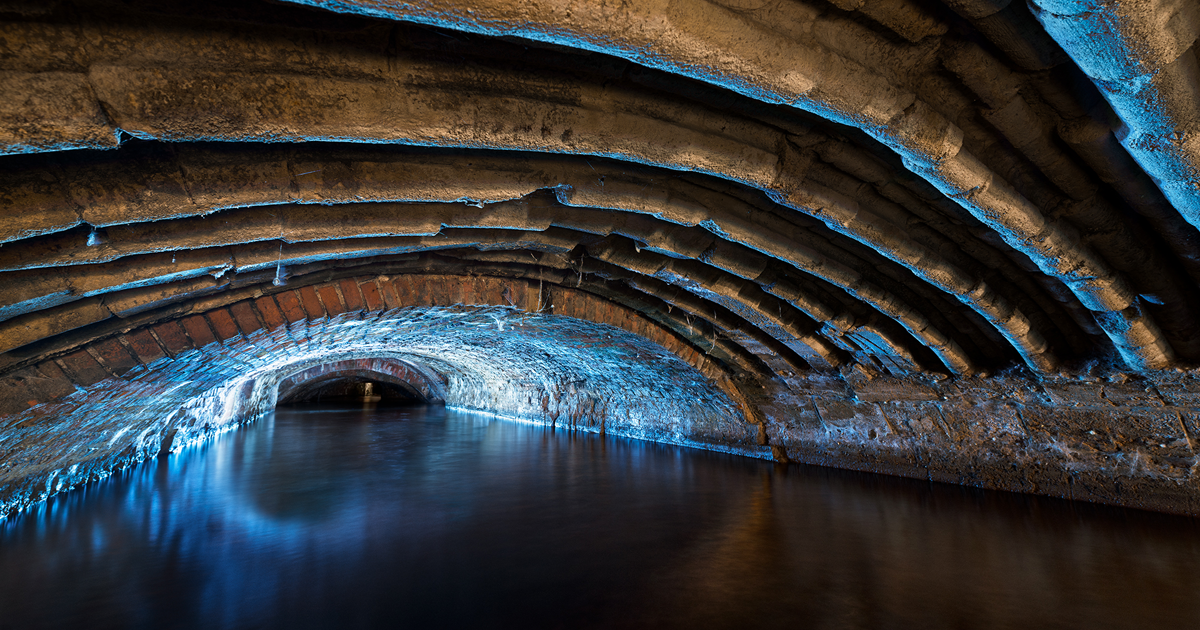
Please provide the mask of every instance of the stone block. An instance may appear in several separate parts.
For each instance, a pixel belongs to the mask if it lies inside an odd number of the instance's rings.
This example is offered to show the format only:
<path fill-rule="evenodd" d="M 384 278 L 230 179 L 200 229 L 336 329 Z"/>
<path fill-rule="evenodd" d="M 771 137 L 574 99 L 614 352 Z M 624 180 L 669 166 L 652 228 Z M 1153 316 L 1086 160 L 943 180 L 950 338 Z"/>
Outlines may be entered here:
<path fill-rule="evenodd" d="M 949 443 L 958 443 L 964 439 L 963 428 L 952 424 L 945 418 L 937 404 L 925 403 L 894 403 L 879 405 L 880 413 L 886 415 L 890 426 L 902 434 L 907 434 L 925 441 L 945 445 Z"/>
<path fill-rule="evenodd" d="M 1067 407 L 1081 406 L 1096 406 L 1109 407 L 1113 405 L 1103 397 L 1103 387 L 1100 383 L 1075 381 L 1047 381 L 1042 383 L 1042 387 L 1051 400 L 1055 405 Z"/>
<path fill-rule="evenodd" d="M 80 219 L 58 178 L 50 170 L 36 169 L 26 169 L 22 171 L 6 173 L 4 181 L 0 183 L 0 196 L 6 209 L 4 226 L 0 227 L 0 243 L 68 229 L 80 223 Z"/>
<path fill-rule="evenodd" d="M 872 440 L 892 435 L 894 423 L 889 422 L 878 405 L 817 398 L 812 401 L 813 406 L 817 413 L 817 418 L 825 432 L 836 434 L 827 437 L 846 439 L 852 441 Z"/>
<path fill-rule="evenodd" d="M 1112 383 L 1103 385 L 1103 397 L 1113 405 L 1125 407 L 1160 407 L 1164 406 L 1163 400 L 1153 386 L 1144 381 L 1134 381 L 1122 384 Z"/>
<path fill-rule="evenodd" d="M 978 445 L 984 449 L 997 442 L 1002 446 L 1024 438 L 1026 432 L 1017 405 L 994 400 L 981 402 L 963 401 L 957 404 L 942 404 L 942 414 L 950 431 L 957 436 L 961 441 Z"/>
<path fill-rule="evenodd" d="M 148 330 L 144 329 L 139 329 L 123 335 L 128 347 L 133 350 L 139 360 L 144 364 L 149 364 L 156 360 L 166 357 L 166 354 Z"/>
<path fill-rule="evenodd" d="M 27 314 L 0 323 L 0 352 L 4 352 L 74 329 L 98 322 L 112 317 L 112 313 L 104 305 L 100 298 L 88 298 L 57 307 Z"/>
<path fill-rule="evenodd" d="M 926 400 L 939 400 L 943 397 L 939 391 L 928 385 L 912 379 L 879 378 L 871 379 L 865 378 L 855 371 L 853 379 L 847 379 L 848 384 L 857 398 L 863 402 L 919 401 Z"/>
<path fill-rule="evenodd" d="M 1119 410 L 1026 408 L 1021 411 L 1025 425 L 1035 437 L 1061 450 L 1075 450 L 1091 454 L 1100 453 L 1130 453 L 1142 451 L 1152 454 L 1162 451 L 1172 445 L 1187 444 L 1188 438 L 1179 415 L 1170 409 L 1157 412 L 1143 410 L 1136 413 L 1126 413 Z"/>
<path fill-rule="evenodd" d="M 1200 408 L 1200 381 L 1188 379 L 1176 381 L 1166 381 L 1156 383 L 1156 389 L 1167 404 L 1175 406 L 1193 408 Z"/>
<path fill-rule="evenodd" d="M 2 80 L 5 86 L 4 98 L 0 102 L 0 142 L 6 154 L 77 148 L 114 148 L 117 144 L 113 126 L 98 102 L 87 74 L 71 72 L 5 72 Z M 38 104 L 36 117 L 30 117 L 24 109 L 34 103 Z"/>

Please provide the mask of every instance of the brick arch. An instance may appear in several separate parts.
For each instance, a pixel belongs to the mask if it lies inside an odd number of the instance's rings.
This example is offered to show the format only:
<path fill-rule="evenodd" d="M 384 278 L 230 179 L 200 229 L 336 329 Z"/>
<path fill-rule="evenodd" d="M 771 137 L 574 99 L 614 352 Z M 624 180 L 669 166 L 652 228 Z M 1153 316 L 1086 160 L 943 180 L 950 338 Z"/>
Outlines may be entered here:
<path fill-rule="evenodd" d="M 0 383 L 0 414 L 15 414 L 109 379 L 120 379 L 185 352 L 263 330 L 350 312 L 376 312 L 408 306 L 486 305 L 508 307 L 527 312 L 547 312 L 615 326 L 659 344 L 711 378 L 728 379 L 729 370 L 678 335 L 633 310 L 585 291 L 518 278 L 424 274 L 359 276 L 297 286 L 209 308 L 199 305 L 199 311 L 144 325 L 76 345 L 7 375 Z"/>
<path fill-rule="evenodd" d="M 582 291 L 561 288 L 550 292 L 528 280 L 415 275 L 360 277 L 297 287 L 145 326 L 92 342 L 24 369 L 22 377 L 4 381 L 7 392 L 20 391 L 28 408 L 9 415 L 5 446 L 20 465 L 7 471 L 18 480 L 1 487 L 0 512 L 27 504 L 155 454 L 173 452 L 273 410 L 279 393 L 323 374 L 370 373 L 412 386 L 425 397 L 459 408 L 489 412 L 569 428 L 693 445 L 771 457 L 760 422 L 728 370 L 657 324 L 624 307 Z M 538 300 L 554 299 L 554 313 L 538 307 Z"/>
<path fill-rule="evenodd" d="M 366 358 L 344 360 L 301 369 L 283 378 L 278 382 L 276 400 L 281 403 L 315 383 L 326 383 L 332 380 L 350 378 L 378 381 L 397 386 L 421 402 L 428 403 L 444 403 L 444 381 L 427 368 L 423 369 L 412 363 L 392 358 Z"/>

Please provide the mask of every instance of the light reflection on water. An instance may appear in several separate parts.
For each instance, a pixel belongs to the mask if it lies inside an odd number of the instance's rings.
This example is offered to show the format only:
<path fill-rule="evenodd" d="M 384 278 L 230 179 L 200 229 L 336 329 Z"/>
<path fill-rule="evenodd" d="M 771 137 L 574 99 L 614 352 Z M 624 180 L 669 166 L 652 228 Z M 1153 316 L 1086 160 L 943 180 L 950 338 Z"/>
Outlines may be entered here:
<path fill-rule="evenodd" d="M 0 525 L 0 628 L 77 627 L 97 628 L 516 627 L 860 628 L 1195 627 L 1200 618 L 1200 528 L 1188 519 L 818 469 L 778 469 L 772 464 L 725 455 L 539 428 L 431 407 L 370 410 L 289 410 L 209 443 L 64 495 Z"/>

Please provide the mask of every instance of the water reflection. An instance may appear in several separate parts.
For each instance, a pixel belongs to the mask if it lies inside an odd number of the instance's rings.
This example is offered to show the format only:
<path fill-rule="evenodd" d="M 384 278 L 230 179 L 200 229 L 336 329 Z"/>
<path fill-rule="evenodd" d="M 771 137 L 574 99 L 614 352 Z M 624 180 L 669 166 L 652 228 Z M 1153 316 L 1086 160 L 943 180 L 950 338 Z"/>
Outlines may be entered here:
<path fill-rule="evenodd" d="M 768 463 L 599 436 L 570 434 L 431 408 L 289 410 L 211 443 L 67 494 L 5 523 L 0 532 L 0 627 L 184 628 L 433 627 L 1021 628 L 1026 627 L 1134 628 L 1199 622 L 1200 549 L 1194 520 L 817 469 L 780 469 Z"/>

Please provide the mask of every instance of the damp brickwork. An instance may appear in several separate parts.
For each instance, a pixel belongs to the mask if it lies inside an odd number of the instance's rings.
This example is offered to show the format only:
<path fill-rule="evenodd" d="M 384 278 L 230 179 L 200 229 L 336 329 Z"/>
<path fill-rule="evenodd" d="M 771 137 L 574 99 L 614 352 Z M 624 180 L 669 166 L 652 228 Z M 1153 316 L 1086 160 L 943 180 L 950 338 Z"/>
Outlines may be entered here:
<path fill-rule="evenodd" d="M 1195 513 L 1196 380 L 1200 363 L 1200 10 L 1196 1 L 1029 0 L 792 0 L 780 3 L 705 0 L 597 5 L 590 0 L 427 0 L 293 0 L 273 3 L 6 0 L 0 14 L 0 438 L 0 471 L 56 471 L 47 491 L 161 450 L 167 424 L 202 437 L 270 406 L 266 359 L 338 350 L 292 376 L 363 370 L 416 384 L 452 404 L 563 425 L 767 456 L 989 487 Z M 495 364 L 466 370 L 441 349 L 405 358 L 350 334 L 409 317 L 453 338 L 483 339 L 449 324 L 494 315 Z M 644 374 L 642 349 L 675 365 L 642 389 L 591 389 L 573 376 L 587 360 Z M 514 376 L 524 356 L 547 380 L 534 386 Z M 186 411 L 151 412 L 156 395 Z M 652 430 L 632 422 L 644 411 L 662 420 Z M 93 432 L 82 408 L 102 410 Z"/>
<path fill-rule="evenodd" d="M 273 407 L 278 390 L 327 373 L 350 370 L 385 375 L 414 384 L 427 398 L 470 409 L 556 426 L 797 461 L 991 488 L 1053 495 L 1196 514 L 1194 471 L 1200 419 L 1200 381 L 1189 371 L 1037 378 L 1025 373 L 967 378 L 893 376 L 861 370 L 797 373 L 782 379 L 736 382 L 697 348 L 633 311 L 583 291 L 523 280 L 426 274 L 350 278 L 294 288 L 149 325 L 70 349 L 9 376 L 2 383 L 7 408 L 0 437 L 5 482 L 17 506 L 157 453 L 172 450 L 253 419 Z M 284 376 L 264 366 L 287 366 Z"/>
<path fill-rule="evenodd" d="M 563 316 L 523 312 L 511 307 L 447 306 L 380 308 L 309 317 L 307 313 L 285 324 L 241 331 L 233 308 L 206 314 L 190 326 L 206 326 L 213 340 L 196 348 L 175 348 L 144 364 L 129 356 L 121 375 L 65 390 L 52 401 L 4 417 L 0 436 L 0 507 L 7 512 L 149 457 L 172 452 L 255 419 L 275 408 L 280 381 L 324 365 L 354 363 L 357 370 L 398 375 L 405 369 L 419 370 L 447 405 L 555 426 L 768 457 L 770 450 L 758 444 L 758 430 L 720 387 L 664 348 L 618 328 Z M 97 351 L 107 367 L 116 360 Z M 113 350 L 126 348 L 119 343 L 100 345 Z M 396 360 L 408 368 L 380 366 Z"/>
<path fill-rule="evenodd" d="M 290 289 L 136 328 L 127 332 L 58 351 L 56 355 L 11 372 L 0 379 L 0 415 L 10 415 L 52 401 L 106 379 L 122 378 L 135 367 L 147 367 L 165 357 L 173 358 L 192 349 L 300 321 L 362 311 L 377 311 L 412 306 L 487 305 L 511 307 L 517 310 L 550 313 L 616 326 L 670 350 L 711 379 L 721 379 L 725 374 L 718 365 L 691 344 L 627 308 L 587 292 L 520 279 L 429 274 L 346 278 L 321 284 Z"/>

